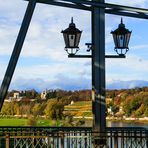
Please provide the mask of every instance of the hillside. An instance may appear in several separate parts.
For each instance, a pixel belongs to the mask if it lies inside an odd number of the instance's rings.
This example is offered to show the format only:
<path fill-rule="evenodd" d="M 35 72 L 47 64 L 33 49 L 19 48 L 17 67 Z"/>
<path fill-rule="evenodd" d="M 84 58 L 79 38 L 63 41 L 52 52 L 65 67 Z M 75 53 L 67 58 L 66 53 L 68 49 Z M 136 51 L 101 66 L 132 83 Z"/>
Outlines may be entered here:
<path fill-rule="evenodd" d="M 21 93 L 17 91 L 9 92 L 9 93 L 3 107 L 1 112 L 1 116 L 6 116 L 8 115 L 26 117 L 31 115 L 36 116 L 40 116 L 53 119 L 61 119 L 66 117 L 64 116 L 85 117 L 92 117 L 92 111 L 91 113 L 92 108 L 91 99 L 91 90 L 70 91 L 60 90 L 49 90 L 44 98 L 42 98 L 40 93 L 38 93 L 34 90 L 32 91 L 21 91 Z M 106 93 L 106 108 L 107 106 L 106 112 L 108 116 L 123 117 L 123 116 L 130 117 L 148 117 L 148 87 L 145 87 L 141 88 L 130 89 L 114 90 L 107 90 Z"/>

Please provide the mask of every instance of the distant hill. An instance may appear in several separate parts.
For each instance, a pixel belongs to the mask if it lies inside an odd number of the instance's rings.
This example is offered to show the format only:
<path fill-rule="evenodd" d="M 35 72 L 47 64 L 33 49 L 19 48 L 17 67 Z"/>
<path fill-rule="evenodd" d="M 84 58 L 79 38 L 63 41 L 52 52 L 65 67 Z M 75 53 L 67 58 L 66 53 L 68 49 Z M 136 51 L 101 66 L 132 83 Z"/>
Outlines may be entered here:
<path fill-rule="evenodd" d="M 58 81 L 58 83 L 55 88 L 55 84 L 54 82 L 48 81 L 46 81 L 42 79 L 24 79 L 20 78 L 22 79 L 17 79 L 11 83 L 9 90 L 14 90 L 12 89 L 19 90 L 27 90 L 34 89 L 38 92 L 41 92 L 46 89 L 53 89 L 60 88 L 64 90 L 73 90 L 71 91 L 78 90 L 91 89 L 91 79 L 73 79 L 67 80 L 63 82 L 64 78 L 62 78 L 56 82 L 56 84 Z M 106 82 L 107 89 L 112 89 L 110 90 L 117 89 L 129 89 L 137 87 L 143 87 L 147 86 L 148 88 L 148 81 L 142 80 L 134 80 L 124 81 L 118 80 L 114 80 L 111 82 Z M 0 79 L 0 83 L 1 85 L 1 81 Z"/>
<path fill-rule="evenodd" d="M 117 89 L 129 89 L 139 87 L 144 87 L 148 86 L 148 81 L 140 80 L 136 80 L 126 81 L 122 81 L 118 80 L 120 81 L 115 81 L 111 83 L 107 83 L 107 89 L 112 89 L 110 90 Z"/>

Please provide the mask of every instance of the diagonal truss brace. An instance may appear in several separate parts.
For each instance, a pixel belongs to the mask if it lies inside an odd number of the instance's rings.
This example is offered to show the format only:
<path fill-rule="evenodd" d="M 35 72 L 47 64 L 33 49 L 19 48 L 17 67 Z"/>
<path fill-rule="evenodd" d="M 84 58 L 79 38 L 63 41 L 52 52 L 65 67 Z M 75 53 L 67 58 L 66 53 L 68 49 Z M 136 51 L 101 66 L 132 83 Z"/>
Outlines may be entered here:
<path fill-rule="evenodd" d="M 105 13 L 108 14 L 119 15 L 138 18 L 144 19 L 148 19 L 148 9 L 139 8 L 126 6 L 119 5 L 113 4 L 104 3 L 92 1 L 84 0 L 37 0 L 37 3 L 47 4 L 52 5 L 65 7 L 77 9 L 84 10 L 92 11 L 93 7 L 97 7 L 106 9 L 105 10 Z M 25 0 L 28 1 L 30 0 Z"/>
<path fill-rule="evenodd" d="M 4 101 L 4 100 L 7 94 L 8 89 L 13 75 L 14 71 L 16 67 L 16 65 L 18 61 L 18 59 L 20 55 L 23 44 L 27 33 L 27 31 L 29 27 L 31 20 L 36 4 L 36 0 L 30 0 L 28 4 L 24 18 L 18 35 L 13 51 L 7 68 L 5 75 L 0 88 L 0 111 L 3 105 Z"/>

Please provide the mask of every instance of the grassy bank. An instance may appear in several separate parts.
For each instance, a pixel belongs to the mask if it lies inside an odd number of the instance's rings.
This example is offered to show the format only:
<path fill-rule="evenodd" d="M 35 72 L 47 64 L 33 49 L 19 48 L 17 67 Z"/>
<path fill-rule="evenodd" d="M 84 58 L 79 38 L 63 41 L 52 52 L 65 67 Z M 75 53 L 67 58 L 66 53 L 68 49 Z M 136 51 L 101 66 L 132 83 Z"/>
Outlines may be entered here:
<path fill-rule="evenodd" d="M 27 125 L 28 119 L 20 118 L 3 118 L 1 119 L 0 120 L 0 126 L 28 126 L 30 125 Z M 61 120 L 60 122 L 60 120 L 56 121 L 57 120 L 43 119 L 37 119 L 36 125 L 34 126 L 65 126 L 62 124 L 65 122 Z M 148 122 L 147 121 L 143 122 L 137 120 L 137 121 L 121 120 L 107 120 L 107 123 L 111 121 L 112 123 L 116 123 L 120 122 L 129 124 L 138 124 L 136 125 L 141 124 L 148 125 Z M 85 119 L 85 124 L 81 126 L 86 127 L 91 127 L 92 125 L 92 119 Z M 75 119 L 75 123 L 77 121 L 79 121 Z M 70 125 L 73 126 L 75 125 Z M 68 125 L 64 125 L 66 126 Z"/>
<path fill-rule="evenodd" d="M 0 126 L 25 126 L 27 121 L 27 119 L 21 119 L 9 118 L 11 119 L 7 118 L 4 118 L 0 119 Z"/>
<path fill-rule="evenodd" d="M 1 118 L 0 121 L 0 126 L 29 126 L 27 125 L 28 119 L 22 118 Z M 38 119 L 36 123 L 36 126 L 51 126 L 55 124 L 56 126 L 56 121 L 49 120 L 47 119 Z"/>

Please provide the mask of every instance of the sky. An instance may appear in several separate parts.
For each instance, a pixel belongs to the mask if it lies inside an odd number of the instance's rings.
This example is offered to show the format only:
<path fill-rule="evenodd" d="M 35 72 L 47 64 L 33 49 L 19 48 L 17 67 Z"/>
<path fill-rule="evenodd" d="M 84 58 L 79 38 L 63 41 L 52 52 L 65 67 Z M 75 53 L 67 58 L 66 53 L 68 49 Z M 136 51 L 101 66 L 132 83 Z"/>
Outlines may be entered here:
<path fill-rule="evenodd" d="M 77 28 L 83 31 L 80 43 L 80 50 L 78 54 L 86 54 L 86 49 L 85 43 L 91 42 L 91 17 L 90 12 L 48 5 L 41 4 L 37 4 L 24 44 L 10 86 L 9 90 L 16 89 L 22 90 L 27 89 L 36 89 L 38 92 L 46 89 L 56 89 L 56 88 L 69 90 L 84 89 L 91 89 L 91 60 L 89 59 L 68 58 L 67 54 L 64 50 L 64 40 L 61 31 L 68 27 L 72 16 Z M 148 34 L 148 20 L 144 20 L 135 18 L 131 18 L 122 16 L 125 25 L 132 33 L 129 45 L 129 49 L 126 59 L 106 59 L 106 85 L 108 89 L 121 88 L 131 88 L 135 87 L 148 86 L 148 40 L 147 36 Z M 28 2 L 21 0 L 12 0 L 14 1 L 6 0 L 4 2 L 0 0 L 0 72 L 0 83 L 2 82 L 17 36 L 21 25 Z M 121 16 L 111 15 L 107 14 L 105 18 L 105 41 L 106 55 L 111 54 L 116 54 L 114 51 L 114 43 L 110 32 L 116 29 L 121 20 Z M 106 3 L 111 3 L 124 5 L 144 8 L 148 8 L 148 1 L 144 0 L 136 0 L 132 1 L 126 0 L 118 1 L 120 0 L 106 0 Z"/>

